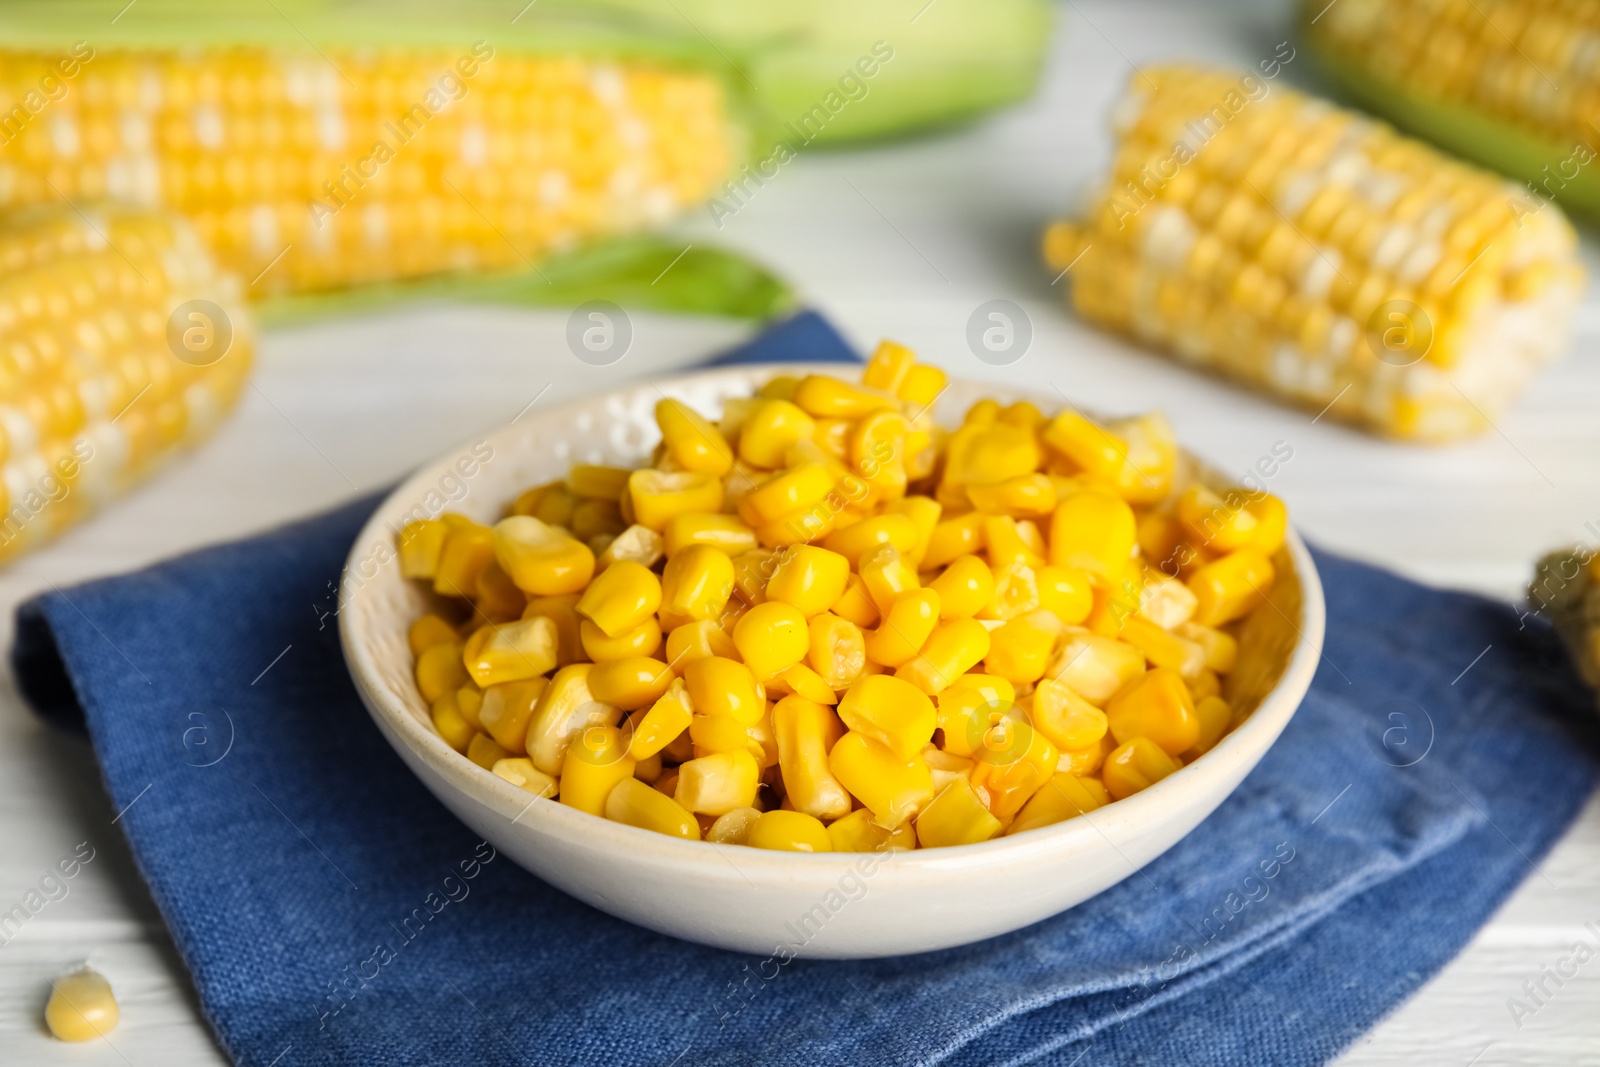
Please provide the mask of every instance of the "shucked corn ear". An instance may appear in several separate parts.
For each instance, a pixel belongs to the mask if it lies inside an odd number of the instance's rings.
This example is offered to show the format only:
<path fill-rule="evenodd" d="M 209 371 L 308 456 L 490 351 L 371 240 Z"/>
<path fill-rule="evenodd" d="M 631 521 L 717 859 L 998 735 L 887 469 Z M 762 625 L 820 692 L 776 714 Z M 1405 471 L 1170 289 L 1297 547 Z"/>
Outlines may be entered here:
<path fill-rule="evenodd" d="M 1600 81 L 1595 63 L 1600 11 L 1592 5 L 1546 0 L 1495 2 L 1412 0 L 1308 0 L 1301 6 L 1306 39 L 1321 66 L 1362 105 L 1453 152 L 1524 180 L 1519 209 L 1531 214 L 1553 199 L 1574 213 L 1600 218 L 1600 176 L 1592 165 L 1600 139 Z"/>
<path fill-rule="evenodd" d="M 1438 442 L 1485 430 L 1536 368 L 1563 348 L 1582 278 L 1572 229 L 1555 207 L 1532 213 L 1516 210 L 1517 188 L 1394 133 L 1390 128 L 1250 76 L 1177 67 L 1141 71 L 1117 113 L 1115 166 L 1080 221 L 1056 223 L 1045 234 L 1044 253 L 1051 270 L 1067 274 L 1074 307 L 1087 318 L 1170 350 L 1186 361 L 1245 380 L 1308 408 L 1400 438 Z"/>
<path fill-rule="evenodd" d="M 658 223 L 688 205 L 700 202 L 730 168 L 735 150 L 722 85 L 713 75 L 659 63 L 522 52 L 484 40 L 458 47 L 308 48 L 298 39 L 291 44 L 115 48 L 101 43 L 42 50 L 0 49 L 0 206 L 108 198 L 174 209 L 186 215 L 223 264 L 252 280 L 252 297 L 466 269 L 521 268 L 586 239 Z"/>
<path fill-rule="evenodd" d="M 412 522 L 399 533 L 402 574 L 425 582 L 442 599 L 407 631 L 419 690 L 445 743 L 522 788 L 609 819 L 675 836 L 788 851 L 860 851 L 969 844 L 1070 819 L 1150 786 L 1216 746 L 1254 700 L 1243 682 L 1272 668 L 1239 650 L 1245 626 L 1287 613 L 1263 608 L 1285 563 L 1286 508 L 1265 491 L 1213 490 L 1198 483 L 1160 415 L 1096 423 L 1070 407 L 1048 416 L 1029 403 L 978 402 L 954 430 L 935 425 L 928 409 L 947 382 L 900 345 L 882 344 L 856 383 L 821 375 L 773 378 L 752 398 L 727 401 L 720 421 L 669 398 L 654 407 L 662 441 L 641 470 L 575 465 L 564 480 L 525 490 L 493 528 L 452 513 Z"/>
<path fill-rule="evenodd" d="M 48 206 L 0 216 L 0 559 L 61 531 L 112 494 L 145 477 L 168 455 L 207 436 L 238 398 L 253 356 L 252 324 L 241 302 L 239 280 L 220 271 L 188 225 L 172 215 L 134 208 L 84 206 L 83 210 Z"/>

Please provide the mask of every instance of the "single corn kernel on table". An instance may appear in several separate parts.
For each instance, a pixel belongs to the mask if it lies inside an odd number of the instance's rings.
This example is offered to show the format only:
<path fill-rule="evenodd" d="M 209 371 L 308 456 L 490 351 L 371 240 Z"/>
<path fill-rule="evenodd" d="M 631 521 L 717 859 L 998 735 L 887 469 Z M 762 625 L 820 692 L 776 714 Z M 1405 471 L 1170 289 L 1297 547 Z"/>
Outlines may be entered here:
<path fill-rule="evenodd" d="M 1072 209 L 1071 194 L 1103 172 L 1113 150 L 1104 119 L 1136 65 L 1183 59 L 1254 68 L 1276 58 L 1283 82 L 1305 87 L 1304 54 L 1287 61 L 1288 5 L 1077 2 L 1062 9 L 1054 64 L 1036 101 L 973 129 L 857 154 L 804 155 L 715 225 L 708 215 L 686 229 L 685 243 L 719 241 L 750 248 L 793 279 L 862 347 L 893 335 L 954 374 L 1025 385 L 1112 414 L 1164 410 L 1182 442 L 1226 471 L 1252 474 L 1288 503 L 1298 527 L 1322 545 L 1386 563 L 1414 576 L 1513 598 L 1539 554 L 1600 528 L 1600 358 L 1600 302 L 1586 294 L 1573 353 L 1543 372 L 1487 436 L 1442 451 L 1390 446 L 1203 377 L 1073 320 L 1035 261 L 1039 227 Z M 431 309 L 266 333 L 238 414 L 210 445 L 46 548 L 0 571 L 5 640 L 12 606 L 37 591 L 128 569 L 210 541 L 236 537 L 383 487 L 483 426 L 508 421 L 550 386 L 533 408 L 640 376 L 678 370 L 742 335 L 734 324 L 633 315 L 633 347 L 617 365 L 596 368 L 567 356 L 565 313 Z M 225 1063 L 198 1015 L 185 977 L 113 821 L 87 746 L 43 729 L 12 694 L 0 709 L 0 780 L 8 783 L 0 820 L 0 911 L 19 903 L 44 873 L 85 840 L 96 850 L 62 898 L 35 915 L 0 951 L 0 1047 L 17 1063 L 173 1065 Z M 1505 1001 L 1587 935 L 1600 899 L 1600 805 L 1592 809 L 1458 961 L 1345 1055 L 1344 1064 L 1571 1064 L 1600 1043 L 1600 970 L 1586 965 L 1518 1029 Z M 123 1015 L 112 1042 L 65 1046 L 42 1028 L 50 981 L 87 959 L 113 982 Z M 967 345 L 968 326 L 980 304 L 1010 299 L 1027 314 L 1030 346 L 1020 359 Z M 1584 257 L 1594 268 L 1594 236 L 1584 233 Z M 973 335 L 1002 324 L 979 315 Z M 1463 670 L 1484 650 L 1462 649 Z M 305 611 L 332 611 L 332 598 Z"/>

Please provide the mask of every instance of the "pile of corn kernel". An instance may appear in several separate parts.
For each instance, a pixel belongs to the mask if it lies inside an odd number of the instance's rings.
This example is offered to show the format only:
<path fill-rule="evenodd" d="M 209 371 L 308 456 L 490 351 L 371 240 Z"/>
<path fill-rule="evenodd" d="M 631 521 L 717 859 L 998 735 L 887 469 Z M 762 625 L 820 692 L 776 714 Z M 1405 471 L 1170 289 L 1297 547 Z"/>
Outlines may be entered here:
<path fill-rule="evenodd" d="M 431 584 L 437 607 L 409 629 L 418 686 L 446 743 L 524 790 L 608 819 L 687 839 L 796 851 L 871 851 L 970 844 L 1056 823 L 1141 791 L 1208 751 L 1237 721 L 1222 686 L 1238 655 L 1237 624 L 1266 601 L 1287 526 L 1277 497 L 1182 484 L 1175 441 L 1159 414 L 1098 424 L 1070 407 L 1049 418 L 1030 403 L 977 402 L 953 432 L 935 425 L 930 412 L 947 379 L 901 345 L 882 343 L 857 384 L 822 375 L 771 378 L 753 398 L 727 401 L 719 423 L 670 398 L 655 408 L 662 440 L 644 469 L 575 465 L 566 479 L 526 490 L 493 527 L 451 513 L 407 525 L 398 537 L 402 573 Z"/>

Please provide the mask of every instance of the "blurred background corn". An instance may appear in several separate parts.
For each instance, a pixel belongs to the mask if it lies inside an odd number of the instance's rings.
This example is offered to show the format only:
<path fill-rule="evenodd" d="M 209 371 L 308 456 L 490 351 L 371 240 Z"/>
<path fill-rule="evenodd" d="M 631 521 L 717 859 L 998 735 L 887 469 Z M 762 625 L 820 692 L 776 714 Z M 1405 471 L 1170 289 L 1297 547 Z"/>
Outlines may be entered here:
<path fill-rule="evenodd" d="M 1549 619 L 1566 643 L 1585 681 L 1600 690 L 1600 555 L 1591 547 L 1565 549 L 1550 553 L 1540 560 L 1527 590 L 1527 601 L 1531 611 Z"/>
<path fill-rule="evenodd" d="M 733 164 L 734 134 L 720 83 L 707 74 L 661 66 L 560 55 L 521 54 L 481 44 L 459 50 L 402 48 L 315 51 L 242 46 L 189 49 L 0 52 L 0 99 L 16 105 L 0 122 L 9 141 L 0 157 L 0 206 L 67 200 L 78 204 L 106 199 L 171 208 L 185 215 L 225 266 L 252 280 L 252 297 L 460 270 L 519 268 L 596 237 L 654 226 L 705 197 Z M 44 83 L 61 93 L 33 115 L 23 102 Z"/>
<path fill-rule="evenodd" d="M 1142 70 L 1114 115 L 1117 148 L 1112 170 L 1078 220 L 1055 224 L 1044 235 L 1044 259 L 1070 283 L 1072 304 L 1086 318 L 1162 347 L 1190 362 L 1249 382 L 1307 407 L 1400 438 L 1441 441 L 1484 430 L 1538 366 L 1563 349 L 1582 277 L 1573 232 L 1559 210 L 1516 211 L 1518 187 L 1445 157 L 1370 120 L 1248 75 L 1177 67 Z"/>
<path fill-rule="evenodd" d="M 1557 0 L 1339 0 L 1306 0 L 1301 9 L 1306 38 L 1324 71 L 1365 107 L 1458 154 L 1524 179 L 1527 211 L 1552 198 L 1574 212 L 1600 214 L 1600 178 L 1591 166 L 1600 132 L 1600 7 Z"/>
<path fill-rule="evenodd" d="M 171 454 L 206 437 L 237 400 L 252 360 L 254 337 L 237 278 L 220 270 L 188 224 L 173 214 L 126 207 L 73 208 L 46 206 L 0 216 L 0 526 L 0 557 L 6 557 L 59 531 L 112 494 L 141 479 Z"/>

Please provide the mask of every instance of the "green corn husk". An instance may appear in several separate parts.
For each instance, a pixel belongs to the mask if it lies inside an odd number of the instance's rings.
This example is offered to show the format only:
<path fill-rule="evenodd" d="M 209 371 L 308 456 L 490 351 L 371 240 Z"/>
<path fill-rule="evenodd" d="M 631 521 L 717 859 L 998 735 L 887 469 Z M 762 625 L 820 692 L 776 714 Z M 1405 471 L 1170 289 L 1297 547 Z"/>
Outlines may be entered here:
<path fill-rule="evenodd" d="M 1419 90 L 1375 63 L 1371 50 L 1356 51 L 1337 45 L 1330 27 L 1349 14 L 1323 0 L 1305 0 L 1301 8 L 1302 32 L 1312 63 L 1349 99 L 1400 128 L 1468 160 L 1472 160 L 1526 183 L 1526 192 L 1516 210 L 1537 210 L 1542 201 L 1553 200 L 1569 213 L 1600 221 L 1600 168 L 1590 165 L 1600 144 L 1600 130 L 1589 124 L 1575 133 L 1572 142 L 1563 143 L 1531 122 L 1518 123 L 1463 102 Z"/>

